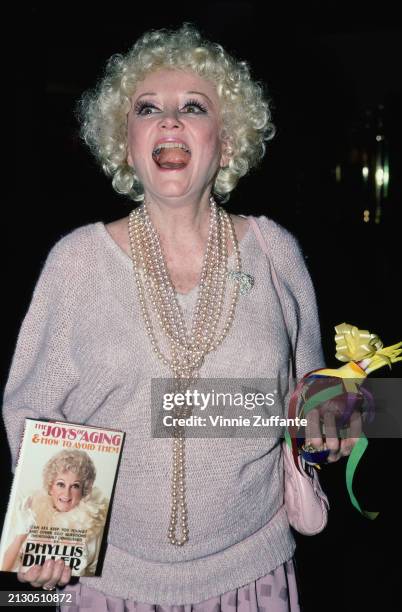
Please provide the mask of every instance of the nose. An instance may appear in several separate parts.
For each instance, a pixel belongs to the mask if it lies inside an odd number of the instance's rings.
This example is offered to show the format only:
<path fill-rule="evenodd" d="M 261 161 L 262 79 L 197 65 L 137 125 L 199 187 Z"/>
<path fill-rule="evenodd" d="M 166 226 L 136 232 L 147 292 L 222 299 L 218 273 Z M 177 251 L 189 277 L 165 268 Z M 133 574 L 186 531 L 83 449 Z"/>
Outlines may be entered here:
<path fill-rule="evenodd" d="M 178 115 L 178 111 L 174 110 L 170 110 L 166 109 L 163 115 L 160 120 L 160 127 L 165 128 L 181 128 L 182 124 L 180 120 Z"/>

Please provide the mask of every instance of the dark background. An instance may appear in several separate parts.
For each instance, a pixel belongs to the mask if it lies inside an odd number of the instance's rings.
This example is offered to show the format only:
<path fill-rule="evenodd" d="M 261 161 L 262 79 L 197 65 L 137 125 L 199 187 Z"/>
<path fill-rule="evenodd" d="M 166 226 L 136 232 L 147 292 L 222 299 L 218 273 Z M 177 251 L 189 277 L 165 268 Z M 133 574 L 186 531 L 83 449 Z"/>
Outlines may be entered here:
<path fill-rule="evenodd" d="M 273 119 L 278 131 L 260 167 L 240 182 L 227 207 L 230 212 L 270 216 L 292 231 L 300 241 L 316 288 L 327 364 L 335 367 L 333 327 L 344 321 L 378 333 L 386 346 L 401 339 L 400 304 L 395 294 L 400 283 L 400 255 L 395 248 L 399 239 L 402 188 L 401 131 L 402 90 L 400 72 L 402 26 L 386 2 L 376 7 L 312 3 L 275 14 L 272 6 L 254 2 L 179 3 L 122 5 L 119 14 L 108 13 L 99 3 L 95 12 L 84 6 L 46 10 L 28 7 L 14 18 L 15 33 L 4 61 L 5 98 L 13 105 L 8 119 L 3 116 L 3 132 L 9 130 L 14 148 L 12 180 L 4 183 L 6 221 L 2 230 L 8 276 L 2 370 L 4 387 L 20 325 L 45 258 L 52 244 L 75 227 L 100 220 L 105 223 L 128 214 L 134 204 L 117 195 L 79 139 L 72 109 L 81 92 L 96 82 L 108 57 L 115 52 L 125 52 L 146 29 L 179 26 L 184 21 L 195 23 L 206 37 L 221 43 L 228 51 L 250 63 L 254 78 L 265 82 L 274 104 Z M 397 610 L 400 575 L 397 497 L 399 490 L 400 440 L 372 440 L 357 473 L 355 491 L 363 507 L 382 512 L 374 523 L 360 516 L 349 502 L 344 481 L 345 460 L 326 467 L 320 478 L 332 504 L 328 528 L 315 538 L 297 536 L 301 599 L 307 612 L 322 610 Z M 380 149 L 389 156 L 389 188 L 376 203 L 372 164 Z M 8 448 L 4 439 L 2 447 L 2 518 L 11 481 Z M 22 588 L 11 574 L 0 573 L 0 589 Z M 362 177 L 362 165 L 371 168 L 366 183 Z M 391 375 L 401 377 L 401 367 L 395 366 Z M 12 75 L 6 77 L 5 67 L 10 63 Z M 378 224 L 375 220 L 376 207 L 381 213 Z M 12 100 L 13 78 L 17 96 Z M 377 376 L 392 376 L 384 369 Z M 370 220 L 364 221 L 365 209 Z"/>

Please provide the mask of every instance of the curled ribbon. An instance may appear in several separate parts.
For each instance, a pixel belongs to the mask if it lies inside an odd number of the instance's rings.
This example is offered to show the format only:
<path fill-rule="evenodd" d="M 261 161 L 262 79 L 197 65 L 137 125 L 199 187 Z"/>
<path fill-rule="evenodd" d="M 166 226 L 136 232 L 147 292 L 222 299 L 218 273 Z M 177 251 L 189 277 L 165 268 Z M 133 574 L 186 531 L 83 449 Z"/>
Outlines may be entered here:
<path fill-rule="evenodd" d="M 402 360 L 402 342 L 383 348 L 383 343 L 377 335 L 348 324 L 343 323 L 335 327 L 336 358 L 346 364 L 336 369 L 323 368 L 306 374 L 297 386 L 291 397 L 289 407 L 289 417 L 304 415 L 321 404 L 334 398 L 346 391 L 348 417 L 353 409 L 353 400 L 360 395 L 364 396 L 368 405 L 371 421 L 373 417 L 374 407 L 372 399 L 367 391 L 359 389 L 367 375 L 379 368 Z M 346 486 L 353 506 L 361 513 L 369 519 L 375 519 L 378 513 L 362 510 L 353 492 L 353 478 L 358 465 L 368 445 L 367 437 L 362 433 L 359 439 L 353 448 L 346 466 Z M 334 377 L 342 379 L 340 386 L 333 386 L 310 395 L 307 400 L 306 390 L 314 380 L 321 377 Z M 292 448 L 295 461 L 298 467 L 297 455 L 299 451 L 297 444 L 295 428 L 290 428 L 285 437 L 287 442 Z M 345 425 L 345 417 L 342 424 Z"/>
<path fill-rule="evenodd" d="M 402 355 L 401 357 L 402 349 L 402 341 L 396 344 L 377 351 L 375 355 L 370 359 L 370 362 L 365 369 L 367 375 L 375 370 L 387 365 L 391 368 L 391 364 L 402 360 Z"/>

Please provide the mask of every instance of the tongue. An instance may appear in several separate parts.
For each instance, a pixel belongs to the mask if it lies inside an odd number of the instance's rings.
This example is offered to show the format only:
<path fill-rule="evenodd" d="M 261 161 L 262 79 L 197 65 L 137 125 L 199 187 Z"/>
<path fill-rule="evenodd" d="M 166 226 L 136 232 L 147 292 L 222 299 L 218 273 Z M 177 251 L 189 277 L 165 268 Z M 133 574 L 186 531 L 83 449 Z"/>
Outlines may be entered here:
<path fill-rule="evenodd" d="M 190 153 L 181 148 L 162 148 L 158 154 L 154 153 L 153 156 L 154 161 L 162 168 L 172 169 L 176 169 L 185 167 L 189 162 L 191 156 Z"/>

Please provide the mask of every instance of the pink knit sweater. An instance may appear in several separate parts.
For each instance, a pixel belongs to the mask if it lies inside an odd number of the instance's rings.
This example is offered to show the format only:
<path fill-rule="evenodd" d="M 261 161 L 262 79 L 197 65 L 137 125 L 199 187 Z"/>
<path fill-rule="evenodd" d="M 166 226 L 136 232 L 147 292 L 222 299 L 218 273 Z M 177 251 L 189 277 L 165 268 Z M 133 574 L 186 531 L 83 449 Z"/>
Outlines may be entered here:
<path fill-rule="evenodd" d="M 181 548 L 167 542 L 171 487 L 171 440 L 150 437 L 150 379 L 171 376 L 170 369 L 155 357 L 143 325 L 131 260 L 110 237 L 102 221 L 79 227 L 58 241 L 48 255 L 20 330 L 4 396 L 3 414 L 14 466 L 25 417 L 45 417 L 124 430 L 127 434 L 112 510 L 106 555 L 102 576 L 80 580 L 108 594 L 150 603 L 183 604 L 201 601 L 253 581 L 292 557 L 295 546 L 283 504 L 283 482 L 280 438 L 189 438 L 186 443 L 187 499 L 190 540 Z M 218 350 L 209 354 L 200 370 L 201 378 L 262 379 L 287 379 L 289 362 L 288 344 L 281 310 L 267 259 L 250 227 L 240 244 L 243 270 L 253 275 L 256 283 L 248 295 L 240 295 L 233 326 Z M 290 233 L 263 215 L 256 219 L 269 247 L 282 289 L 298 376 L 324 365 L 314 291 L 298 244 Z M 188 294 L 177 296 L 189 323 L 197 294 L 197 287 Z M 235 261 L 229 257 L 229 270 Z"/>

